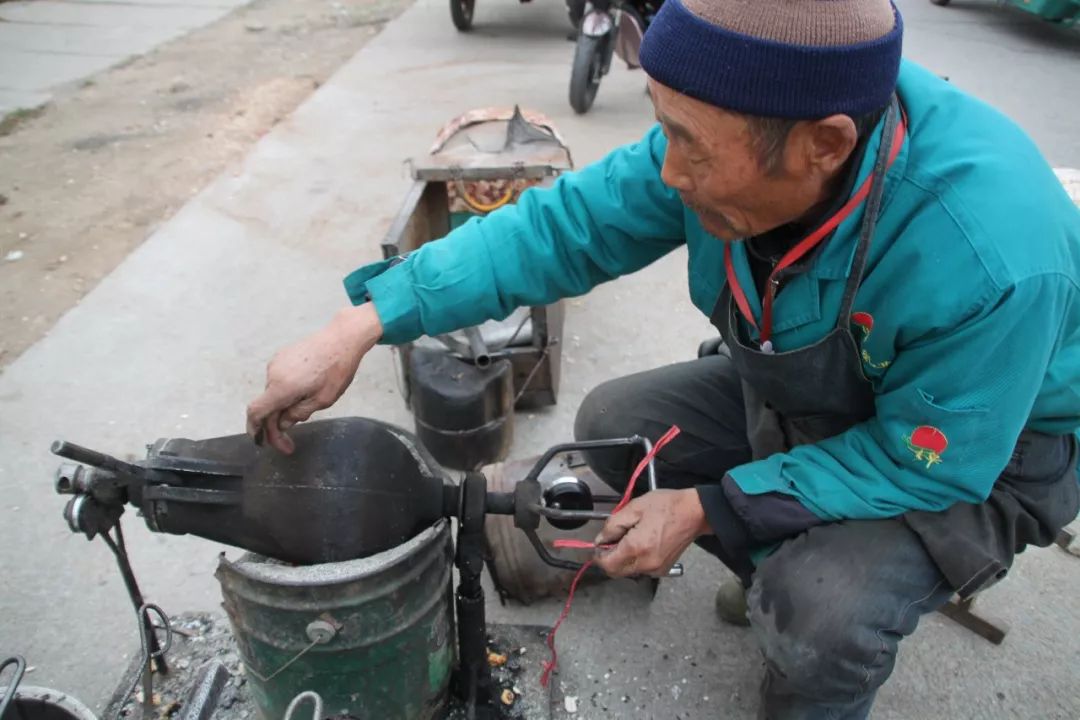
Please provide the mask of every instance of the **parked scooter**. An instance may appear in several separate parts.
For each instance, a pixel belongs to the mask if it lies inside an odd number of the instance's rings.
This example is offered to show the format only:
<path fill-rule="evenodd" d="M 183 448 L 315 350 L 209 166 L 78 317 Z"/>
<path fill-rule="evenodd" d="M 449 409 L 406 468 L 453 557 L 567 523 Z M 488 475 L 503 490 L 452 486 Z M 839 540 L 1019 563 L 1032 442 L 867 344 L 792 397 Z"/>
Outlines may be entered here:
<path fill-rule="evenodd" d="M 452 23 L 460 32 L 466 32 L 472 30 L 476 0 L 449 0 Z M 576 32 L 580 24 L 585 11 L 586 0 L 565 0 L 566 8 L 570 22 Z M 532 0 L 518 0 L 523 4 Z"/>
<path fill-rule="evenodd" d="M 595 99 L 602 77 L 609 72 L 613 55 L 617 54 L 631 70 L 640 67 L 639 54 L 642 36 L 664 0 L 587 0 L 577 39 L 571 74 L 569 97 L 571 106 L 579 114 L 587 113 Z"/>

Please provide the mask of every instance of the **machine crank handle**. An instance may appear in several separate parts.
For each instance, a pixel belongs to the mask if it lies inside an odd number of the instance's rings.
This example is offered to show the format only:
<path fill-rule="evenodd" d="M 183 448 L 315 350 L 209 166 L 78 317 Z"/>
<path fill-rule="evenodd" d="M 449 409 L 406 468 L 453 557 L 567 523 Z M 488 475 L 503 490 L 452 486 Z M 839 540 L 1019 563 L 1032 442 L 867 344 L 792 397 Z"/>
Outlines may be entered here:
<path fill-rule="evenodd" d="M 142 479 L 152 475 L 147 469 L 118 459 L 114 457 L 66 441 L 58 440 L 51 445 L 51 453 L 75 462 L 105 470 L 118 475 Z"/>

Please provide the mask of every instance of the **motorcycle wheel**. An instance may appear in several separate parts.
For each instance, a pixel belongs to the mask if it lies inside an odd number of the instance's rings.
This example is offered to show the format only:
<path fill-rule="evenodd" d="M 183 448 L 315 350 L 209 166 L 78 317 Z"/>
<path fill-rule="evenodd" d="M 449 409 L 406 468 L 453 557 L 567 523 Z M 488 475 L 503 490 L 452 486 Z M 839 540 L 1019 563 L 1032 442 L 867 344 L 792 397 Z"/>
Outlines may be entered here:
<path fill-rule="evenodd" d="M 577 114 L 584 114 L 591 108 L 599 87 L 602 66 L 604 61 L 604 44 L 607 37 L 593 37 L 580 33 L 577 39 L 574 59 L 572 64 L 569 98 L 571 106 Z"/>
<path fill-rule="evenodd" d="M 464 32 L 470 30 L 472 26 L 475 4 L 475 0 L 450 0 L 450 8 L 451 16 L 454 26 L 460 31 Z"/>

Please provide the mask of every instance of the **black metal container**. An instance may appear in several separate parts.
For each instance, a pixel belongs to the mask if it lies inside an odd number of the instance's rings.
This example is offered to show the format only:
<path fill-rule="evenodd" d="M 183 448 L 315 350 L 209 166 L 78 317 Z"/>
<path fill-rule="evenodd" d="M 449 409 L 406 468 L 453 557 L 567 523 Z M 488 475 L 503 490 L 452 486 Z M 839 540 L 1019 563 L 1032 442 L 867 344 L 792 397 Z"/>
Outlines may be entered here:
<path fill-rule="evenodd" d="M 411 402 L 416 424 L 417 437 L 429 452 L 444 466 L 462 470 L 476 470 L 488 462 L 488 458 L 506 456 L 513 438 L 512 416 L 514 392 L 511 362 L 499 359 L 484 368 L 461 361 L 443 352 L 419 347 L 410 352 L 409 365 L 412 388 Z"/>

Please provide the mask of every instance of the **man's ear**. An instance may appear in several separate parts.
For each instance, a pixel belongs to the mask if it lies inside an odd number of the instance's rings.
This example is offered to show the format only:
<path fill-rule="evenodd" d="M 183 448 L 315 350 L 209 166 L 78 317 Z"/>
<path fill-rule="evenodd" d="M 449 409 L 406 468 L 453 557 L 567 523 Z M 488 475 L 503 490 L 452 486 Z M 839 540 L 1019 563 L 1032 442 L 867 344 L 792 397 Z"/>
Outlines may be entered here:
<path fill-rule="evenodd" d="M 824 175 L 831 175 L 839 171 L 850 157 L 858 141 L 858 133 L 853 119 L 847 115 L 837 114 L 819 120 L 800 123 L 793 129 L 792 138 L 802 161 L 806 166 Z"/>

